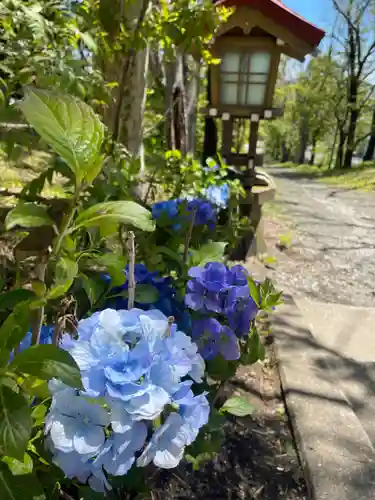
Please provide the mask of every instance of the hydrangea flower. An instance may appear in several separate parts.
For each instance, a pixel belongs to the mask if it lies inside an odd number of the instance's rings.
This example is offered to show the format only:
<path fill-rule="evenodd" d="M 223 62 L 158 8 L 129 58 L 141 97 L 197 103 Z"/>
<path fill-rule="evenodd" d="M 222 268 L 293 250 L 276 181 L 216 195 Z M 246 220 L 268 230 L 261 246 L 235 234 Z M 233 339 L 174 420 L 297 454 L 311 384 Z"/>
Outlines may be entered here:
<path fill-rule="evenodd" d="M 179 328 L 185 331 L 190 331 L 191 325 L 190 315 L 186 310 L 183 303 L 176 299 L 177 291 L 173 286 L 172 279 L 168 277 L 161 277 L 158 272 L 150 272 L 144 264 L 135 264 L 135 281 L 136 285 L 145 285 L 152 286 L 158 293 L 158 299 L 152 303 L 135 302 L 135 307 L 145 310 L 151 310 L 156 309 L 161 311 L 166 317 L 173 316 Z M 122 296 L 111 299 L 107 302 L 107 307 L 119 310 L 128 309 L 128 299 Z M 127 265 L 125 270 L 124 283 L 123 285 L 116 287 L 111 290 L 110 295 L 120 294 L 128 289 L 128 275 L 129 269 Z"/>
<path fill-rule="evenodd" d="M 55 380 L 50 382 L 50 390 L 53 396 L 45 427 L 47 445 L 55 460 L 67 476 L 89 484 L 92 489 L 101 492 L 109 489 L 108 475 L 125 475 L 137 460 L 138 454 L 144 457 L 137 462 L 140 467 L 151 461 L 165 468 L 177 465 L 182 458 L 185 448 L 195 440 L 201 427 L 208 422 L 209 406 L 205 393 L 196 397 L 191 389 L 193 382 L 202 382 L 205 366 L 196 344 L 173 324 L 158 310 L 145 311 L 137 309 L 119 311 L 107 309 L 79 322 L 76 340 L 67 335 L 62 336 L 61 347 L 71 353 L 80 368 L 84 390 L 76 391 Z M 174 424 L 168 432 L 170 420 L 180 422 L 178 448 L 173 460 L 163 450 L 169 449 L 171 434 L 177 429 Z M 165 423 L 148 439 L 148 431 L 159 417 Z M 173 408 L 179 411 L 170 413 Z"/>
<path fill-rule="evenodd" d="M 249 273 L 240 265 L 229 268 L 222 263 L 212 262 L 202 267 L 194 267 L 189 270 L 189 280 L 186 288 L 185 305 L 204 316 L 216 314 L 220 315 L 220 321 L 224 320 L 230 331 L 239 337 L 243 337 L 249 333 L 251 323 L 255 318 L 258 312 L 258 307 L 250 295 L 247 278 Z M 222 344 L 218 348 L 215 340 L 219 334 L 218 324 L 206 321 L 205 323 L 199 322 L 192 326 L 195 332 L 201 331 L 204 324 L 205 338 L 204 345 L 199 341 L 201 352 L 207 360 L 214 355 L 219 353 L 224 356 Z M 226 347 L 228 356 L 232 357 L 234 351 L 230 351 L 230 346 L 234 345 L 231 340 Z M 230 340 L 231 336 L 227 330 L 224 335 Z M 197 333 L 193 332 L 194 338 L 197 342 Z M 224 334 L 221 330 L 220 336 Z M 206 333 L 210 331 L 210 336 Z"/>
<path fill-rule="evenodd" d="M 208 187 L 204 194 L 208 201 L 215 205 L 219 208 L 223 208 L 223 209 L 227 207 L 230 196 L 230 189 L 228 184 L 224 184 L 220 186 L 213 185 Z"/>
<path fill-rule="evenodd" d="M 185 447 L 194 442 L 200 430 L 208 421 L 210 410 L 208 400 L 204 394 L 194 397 L 190 390 L 190 400 L 184 405 L 180 405 L 180 413 L 171 413 L 163 425 L 155 432 L 150 441 L 137 461 L 138 466 L 143 467 L 153 462 L 155 466 L 167 469 L 174 468 L 178 465 L 184 455 Z"/>
<path fill-rule="evenodd" d="M 202 319 L 196 320 L 193 324 L 192 336 L 194 341 L 199 345 L 201 355 L 204 359 L 209 360 L 220 354 L 227 360 L 237 360 L 240 356 L 240 352 L 238 339 L 232 330 L 227 326 L 222 325 L 214 318 L 208 317 Z"/>
<path fill-rule="evenodd" d="M 153 218 L 177 231 L 181 229 L 183 226 L 184 221 L 190 221 L 194 212 L 194 226 L 202 226 L 206 225 L 212 231 L 215 227 L 217 218 L 215 208 L 210 201 L 202 199 L 193 199 L 189 200 L 185 199 L 179 199 L 160 202 L 153 205 L 152 212 Z"/>

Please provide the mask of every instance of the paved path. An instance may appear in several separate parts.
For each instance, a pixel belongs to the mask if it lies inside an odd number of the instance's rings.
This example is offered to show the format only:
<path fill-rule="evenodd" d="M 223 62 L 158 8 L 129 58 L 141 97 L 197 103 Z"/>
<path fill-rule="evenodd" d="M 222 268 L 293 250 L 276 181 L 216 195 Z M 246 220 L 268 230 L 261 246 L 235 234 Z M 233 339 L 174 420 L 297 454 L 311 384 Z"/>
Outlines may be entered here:
<path fill-rule="evenodd" d="M 291 171 L 280 168 L 267 170 L 275 176 L 278 189 L 276 206 L 289 215 L 295 228 L 295 242 L 292 262 L 280 262 L 278 269 L 278 281 L 298 295 L 305 296 L 319 300 L 362 306 L 375 306 L 375 194 L 355 191 L 341 190 L 302 177 Z M 292 267 L 293 275 L 289 275 Z"/>
<path fill-rule="evenodd" d="M 299 326 L 291 329 L 290 318 L 284 313 L 278 335 L 282 347 L 283 365 L 287 375 L 287 385 L 294 390 L 295 405 L 302 418 L 298 419 L 307 448 L 312 452 L 310 464 L 317 478 L 316 483 L 322 498 L 339 499 L 375 498 L 375 261 L 375 194 L 338 190 L 283 169 L 269 169 L 274 176 L 278 187 L 277 205 L 292 224 L 295 243 L 291 249 L 277 255 L 276 271 L 272 274 L 280 287 L 293 295 L 295 304 L 302 315 L 302 322 L 312 333 L 311 339 Z M 328 492 L 330 485 L 341 484 L 343 488 Z M 312 423 L 315 417 L 318 423 L 315 427 Z M 303 373 L 308 365 L 310 372 Z"/>

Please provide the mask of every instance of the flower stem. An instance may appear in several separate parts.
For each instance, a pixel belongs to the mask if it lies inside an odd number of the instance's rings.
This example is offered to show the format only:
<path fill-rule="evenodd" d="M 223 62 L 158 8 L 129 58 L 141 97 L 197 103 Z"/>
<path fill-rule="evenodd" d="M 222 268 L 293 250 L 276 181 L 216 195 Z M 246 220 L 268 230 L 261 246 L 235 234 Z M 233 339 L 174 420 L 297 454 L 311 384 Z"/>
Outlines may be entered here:
<path fill-rule="evenodd" d="M 190 225 L 188 231 L 186 235 L 185 242 L 184 250 L 183 259 L 185 263 L 187 262 L 188 254 L 188 252 L 192 236 L 193 229 L 194 227 L 197 210 L 197 208 L 195 208 L 192 213 L 192 216 Z"/>
<path fill-rule="evenodd" d="M 43 323 L 44 315 L 44 306 L 42 306 L 34 312 L 32 323 L 32 345 L 37 345 L 40 343 L 41 329 Z M 43 256 L 40 262 L 36 266 L 36 276 L 39 281 L 44 284 L 45 280 L 46 269 L 48 264 L 48 256 Z"/>
<path fill-rule="evenodd" d="M 129 258 L 129 262 L 128 285 L 128 309 L 130 310 L 134 307 L 135 297 L 135 290 L 136 286 L 135 279 L 135 237 L 134 232 L 130 231 L 128 234 L 128 240 L 127 242 Z"/>

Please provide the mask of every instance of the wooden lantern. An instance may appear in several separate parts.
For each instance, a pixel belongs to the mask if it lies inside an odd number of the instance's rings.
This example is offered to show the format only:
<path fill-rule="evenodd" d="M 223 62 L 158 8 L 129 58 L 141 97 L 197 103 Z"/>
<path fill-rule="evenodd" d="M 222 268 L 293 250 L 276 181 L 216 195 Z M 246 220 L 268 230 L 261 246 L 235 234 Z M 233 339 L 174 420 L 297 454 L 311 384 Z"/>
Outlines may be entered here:
<path fill-rule="evenodd" d="M 324 35 L 324 32 L 290 10 L 279 0 L 217 0 L 216 5 L 234 8 L 233 12 L 225 23 L 221 25 L 217 31 L 211 48 L 213 55 L 222 62 L 218 65 L 212 66 L 209 73 L 209 86 L 205 144 L 205 157 L 211 156 L 216 147 L 215 120 L 223 118 L 222 156 L 232 165 L 246 165 L 252 168 L 259 163 L 256 154 L 257 138 L 260 119 L 271 119 L 281 115 L 281 110 L 273 109 L 273 100 L 281 54 L 285 54 L 303 62 L 306 55 L 314 53 Z M 233 119 L 246 118 L 251 122 L 248 153 L 232 155 Z"/>

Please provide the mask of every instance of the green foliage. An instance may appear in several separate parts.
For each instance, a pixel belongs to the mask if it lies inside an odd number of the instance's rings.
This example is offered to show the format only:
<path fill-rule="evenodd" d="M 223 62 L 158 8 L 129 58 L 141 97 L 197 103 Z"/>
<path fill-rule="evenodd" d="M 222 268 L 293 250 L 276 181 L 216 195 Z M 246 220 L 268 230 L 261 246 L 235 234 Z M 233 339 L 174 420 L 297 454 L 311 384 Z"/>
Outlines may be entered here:
<path fill-rule="evenodd" d="M 58 378 L 67 385 L 77 388 L 82 388 L 79 368 L 69 353 L 53 345 L 35 345 L 16 355 L 14 359 L 9 366 L 9 369 L 20 374 L 26 374 L 36 376 L 43 380 L 49 380 L 53 378 Z"/>
<path fill-rule="evenodd" d="M 112 223 L 119 224 L 125 224 L 134 226 L 145 231 L 152 231 L 155 229 L 155 225 L 151 218 L 151 214 L 148 210 L 137 204 L 131 201 L 117 201 L 115 202 L 105 202 L 92 206 L 78 215 L 75 221 L 75 225 L 72 230 L 73 231 L 83 227 L 88 228 Z"/>
<path fill-rule="evenodd" d="M 15 392 L 5 385 L 0 385 L 0 452 L 4 455 L 22 460 L 25 452 L 32 428 L 32 424 L 31 411 L 29 407 L 27 399 L 21 394 Z"/>
<path fill-rule="evenodd" d="M 221 413 L 228 413 L 235 416 L 240 417 L 251 415 L 254 410 L 254 406 L 250 405 L 245 397 L 239 397 L 235 396 L 227 400 L 223 405 L 220 410 Z"/>
<path fill-rule="evenodd" d="M 98 117 L 89 106 L 75 98 L 67 95 L 62 96 L 58 94 L 42 90 L 27 88 L 25 92 L 25 97 L 19 106 L 25 117 L 30 124 L 51 147 L 66 163 L 75 175 L 77 185 L 81 184 L 84 180 L 90 184 L 95 178 L 101 168 L 102 158 L 100 153 L 104 135 L 104 128 Z"/>
<path fill-rule="evenodd" d="M 15 209 L 11 210 L 8 214 L 5 220 L 5 226 L 7 230 L 12 229 L 16 227 L 29 228 L 43 226 L 48 225 L 52 225 L 53 223 L 52 219 L 49 216 L 45 209 L 33 203 L 20 202 Z"/>

